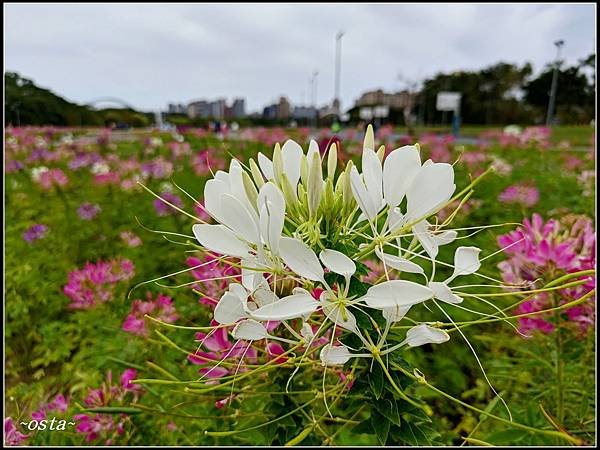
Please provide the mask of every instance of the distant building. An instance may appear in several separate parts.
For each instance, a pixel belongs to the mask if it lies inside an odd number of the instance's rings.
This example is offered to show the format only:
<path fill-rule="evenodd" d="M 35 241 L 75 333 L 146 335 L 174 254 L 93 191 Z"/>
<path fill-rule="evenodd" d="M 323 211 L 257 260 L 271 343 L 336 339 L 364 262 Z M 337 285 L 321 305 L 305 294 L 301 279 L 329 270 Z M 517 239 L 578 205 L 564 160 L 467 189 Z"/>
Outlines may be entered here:
<path fill-rule="evenodd" d="M 187 109 L 185 105 L 181 104 L 169 103 L 168 105 L 167 112 L 170 114 L 185 114 L 187 113 Z"/>
<path fill-rule="evenodd" d="M 201 100 L 192 102 L 187 105 L 187 115 L 191 118 L 213 118 L 211 119 L 238 118 L 245 117 L 245 100 L 241 98 L 235 99 L 232 106 L 228 106 L 225 99 L 221 98 L 213 101 Z"/>
<path fill-rule="evenodd" d="M 202 101 L 197 101 L 189 103 L 187 107 L 187 111 L 188 117 L 193 118 L 200 117 L 204 118 L 210 116 L 210 110 L 209 103 L 204 100 L 200 100 Z"/>
<path fill-rule="evenodd" d="M 235 98 L 231 107 L 231 113 L 232 117 L 237 118 L 243 118 L 246 116 L 245 107 L 245 99 L 241 98 Z"/>
<path fill-rule="evenodd" d="M 292 118 L 299 121 L 310 120 L 316 119 L 318 115 L 318 109 L 312 106 L 296 106 L 293 111 Z"/>
<path fill-rule="evenodd" d="M 400 109 L 404 108 L 408 105 L 410 105 L 411 99 L 411 94 L 407 91 L 402 91 L 395 93 L 387 93 L 380 89 L 377 90 L 366 92 L 362 94 L 355 104 L 356 107 L 377 106 L 386 106 L 390 108 Z"/>
<path fill-rule="evenodd" d="M 277 118 L 281 120 L 286 120 L 290 118 L 291 114 L 291 109 L 289 101 L 285 97 L 281 96 L 279 100 L 277 107 Z"/>
<path fill-rule="evenodd" d="M 263 118 L 269 120 L 288 120 L 291 116 L 291 107 L 289 102 L 286 97 L 282 96 L 279 99 L 278 103 L 266 106 L 263 110 Z"/>

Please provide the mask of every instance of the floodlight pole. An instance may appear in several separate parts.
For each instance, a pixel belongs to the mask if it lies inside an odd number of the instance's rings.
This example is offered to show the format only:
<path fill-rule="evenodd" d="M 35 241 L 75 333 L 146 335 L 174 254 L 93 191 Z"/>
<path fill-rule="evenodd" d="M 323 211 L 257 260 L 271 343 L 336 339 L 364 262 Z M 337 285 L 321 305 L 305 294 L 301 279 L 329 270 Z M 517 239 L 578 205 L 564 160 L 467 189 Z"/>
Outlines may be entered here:
<path fill-rule="evenodd" d="M 554 111 L 555 107 L 557 86 L 558 76 L 558 71 L 560 63 L 560 52 L 561 48 L 564 44 L 564 40 L 561 39 L 554 42 L 554 44 L 557 48 L 557 54 L 553 72 L 552 82 L 551 86 L 550 97 L 547 111 L 546 124 L 547 126 L 551 126 L 554 118 Z"/>
<path fill-rule="evenodd" d="M 340 90 L 341 68 L 341 39 L 345 33 L 343 31 L 339 31 L 336 35 L 336 43 L 335 66 L 334 93 L 334 108 L 336 108 L 339 114 L 340 96 Z"/>

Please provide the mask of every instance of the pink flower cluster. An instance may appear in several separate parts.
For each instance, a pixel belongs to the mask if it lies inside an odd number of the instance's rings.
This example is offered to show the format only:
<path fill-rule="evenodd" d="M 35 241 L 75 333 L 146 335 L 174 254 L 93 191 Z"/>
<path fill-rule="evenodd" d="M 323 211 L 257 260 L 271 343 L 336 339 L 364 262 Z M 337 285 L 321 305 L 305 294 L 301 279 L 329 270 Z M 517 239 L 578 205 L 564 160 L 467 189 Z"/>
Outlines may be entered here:
<path fill-rule="evenodd" d="M 148 291 L 146 302 L 139 299 L 134 300 L 130 311 L 122 325 L 122 329 L 127 332 L 140 336 L 148 336 L 149 331 L 146 325 L 144 317 L 146 314 L 151 315 L 158 320 L 167 323 L 172 323 L 179 319 L 171 298 L 159 293 L 154 300 L 152 294 Z"/>
<path fill-rule="evenodd" d="M 525 207 L 533 207 L 539 200 L 539 191 L 535 186 L 531 186 L 524 184 L 515 184 L 506 188 L 498 197 L 498 201 L 505 203 L 514 203 L 519 204 Z"/>
<path fill-rule="evenodd" d="M 513 132 L 509 132 L 498 130 L 492 130 L 483 132 L 480 136 L 480 138 L 488 140 L 495 140 L 503 147 L 529 148 L 534 146 L 536 147 L 547 148 L 550 144 L 550 139 L 552 131 L 551 128 L 542 126 L 533 126 L 531 127 L 526 127 L 523 131 L 517 130 Z"/>
<path fill-rule="evenodd" d="M 93 263 L 89 262 L 82 268 L 70 272 L 68 276 L 68 283 L 64 286 L 63 291 L 71 300 L 70 309 L 88 309 L 94 307 L 98 304 L 112 300 L 115 288 L 118 283 L 122 281 L 131 279 L 134 275 L 135 270 L 134 265 L 129 259 L 118 259 Z"/>
<path fill-rule="evenodd" d="M 133 369 L 126 369 L 121 376 L 119 385 L 113 385 L 111 371 L 108 372 L 106 382 L 99 388 L 88 390 L 88 394 L 84 401 L 85 405 L 89 408 L 93 408 L 111 406 L 121 406 L 131 402 L 135 402 L 143 392 L 141 387 L 130 382 L 137 377 L 137 371 Z M 124 434 L 125 430 L 125 426 L 129 419 L 127 414 L 114 415 L 108 414 L 78 414 L 73 417 L 78 423 L 76 427 L 76 432 L 85 435 L 86 442 L 92 442 L 101 439 L 104 441 L 104 445 L 109 445 L 113 444 L 115 439 Z"/>
<path fill-rule="evenodd" d="M 158 216 L 165 216 L 173 214 L 177 212 L 173 207 L 161 200 L 162 199 L 156 198 L 153 203 L 155 210 Z M 183 208 L 183 202 L 179 196 L 175 194 L 168 192 L 161 192 L 160 197 L 175 206 L 179 208 Z"/>
<path fill-rule="evenodd" d="M 31 414 L 32 419 L 39 421 L 47 418 L 47 413 L 52 412 L 56 412 L 63 413 L 67 411 L 69 404 L 68 400 L 64 396 L 63 394 L 58 394 L 52 401 L 46 404 L 41 405 L 38 409 Z"/>
<path fill-rule="evenodd" d="M 31 436 L 20 432 L 15 425 L 13 419 L 10 417 L 6 417 L 4 420 L 4 444 L 8 446 L 18 446 L 23 445 L 26 440 Z"/>
<path fill-rule="evenodd" d="M 49 170 L 42 171 L 37 179 L 37 181 L 41 187 L 45 190 L 49 190 L 56 186 L 57 187 L 63 187 L 67 185 L 69 181 L 67 177 L 64 172 L 60 169 L 47 169 Z"/>
<path fill-rule="evenodd" d="M 193 285 L 194 289 L 202 293 L 200 303 L 205 304 L 214 308 L 218 302 L 221 295 L 226 289 L 230 282 L 239 282 L 240 273 L 239 269 L 225 264 L 210 255 L 206 255 L 203 260 L 196 257 L 188 257 L 186 260 L 187 265 L 192 268 L 191 273 L 195 279 L 199 280 L 199 283 Z M 223 278 L 225 277 L 236 277 L 234 278 Z"/>
<path fill-rule="evenodd" d="M 420 144 L 423 149 L 426 150 L 429 158 L 436 162 L 450 162 L 452 158 L 451 147 L 455 143 L 455 138 L 451 135 L 424 134 L 420 139 Z"/>
<path fill-rule="evenodd" d="M 531 220 L 525 219 L 521 228 L 498 237 L 498 243 L 509 258 L 498 265 L 504 282 L 516 285 L 528 282 L 528 289 L 538 279 L 548 282 L 566 273 L 571 273 L 594 268 L 596 261 L 595 247 L 596 237 L 592 221 L 588 218 L 581 216 L 566 216 L 559 221 L 550 219 L 545 223 L 540 215 L 534 214 Z M 575 287 L 553 292 L 547 292 L 536 295 L 519 306 L 517 313 L 521 314 L 544 310 L 553 307 L 553 300 L 563 304 L 579 298 L 595 288 L 595 276 L 588 279 L 586 283 Z M 584 303 L 563 311 L 571 322 L 577 323 L 583 332 L 594 324 L 595 310 L 595 298 Z M 541 314 L 518 319 L 520 328 L 524 333 L 537 329 L 547 333 L 555 329 L 555 324 L 548 319 L 553 315 Z"/>
<path fill-rule="evenodd" d="M 143 243 L 142 242 L 141 238 L 134 233 L 130 231 L 124 231 L 120 233 L 120 236 L 124 243 L 129 247 L 134 248 L 139 246 Z"/>

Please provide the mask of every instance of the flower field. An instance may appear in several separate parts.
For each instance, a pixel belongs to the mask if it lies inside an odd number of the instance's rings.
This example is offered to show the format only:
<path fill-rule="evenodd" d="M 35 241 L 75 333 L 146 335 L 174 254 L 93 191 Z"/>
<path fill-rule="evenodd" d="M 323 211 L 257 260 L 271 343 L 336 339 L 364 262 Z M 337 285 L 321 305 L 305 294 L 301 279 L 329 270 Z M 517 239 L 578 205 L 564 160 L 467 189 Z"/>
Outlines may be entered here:
<path fill-rule="evenodd" d="M 328 130 L 253 128 L 217 135 L 194 127 L 173 132 L 51 128 L 8 128 L 5 134 L 5 444 L 15 445 L 595 445 L 595 147 L 592 127 L 482 129 L 466 141 L 424 130 L 414 139 L 384 126 L 376 131 L 347 129 L 335 136 Z"/>

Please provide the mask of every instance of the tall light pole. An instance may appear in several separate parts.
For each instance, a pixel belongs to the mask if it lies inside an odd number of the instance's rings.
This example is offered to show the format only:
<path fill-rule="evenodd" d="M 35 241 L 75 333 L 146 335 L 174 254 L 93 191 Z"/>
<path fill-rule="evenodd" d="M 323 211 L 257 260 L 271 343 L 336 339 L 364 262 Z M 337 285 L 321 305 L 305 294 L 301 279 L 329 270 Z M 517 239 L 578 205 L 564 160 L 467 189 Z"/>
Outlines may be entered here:
<path fill-rule="evenodd" d="M 336 43 L 335 66 L 334 93 L 333 107 L 339 114 L 340 110 L 340 88 L 341 66 L 341 39 L 345 33 L 343 31 L 339 31 L 336 35 Z"/>
<path fill-rule="evenodd" d="M 557 48 L 557 54 L 553 72 L 551 87 L 550 96 L 547 113 L 546 122 L 547 127 L 552 125 L 556 98 L 558 71 L 560 63 L 560 51 L 565 41 L 561 39 L 554 42 L 554 44 Z"/>
<path fill-rule="evenodd" d="M 319 73 L 316 69 L 313 73 L 312 78 L 312 104 L 315 108 L 317 104 L 317 98 L 318 78 Z"/>

